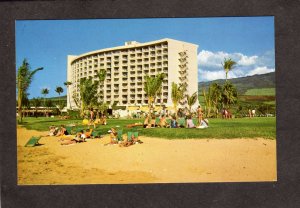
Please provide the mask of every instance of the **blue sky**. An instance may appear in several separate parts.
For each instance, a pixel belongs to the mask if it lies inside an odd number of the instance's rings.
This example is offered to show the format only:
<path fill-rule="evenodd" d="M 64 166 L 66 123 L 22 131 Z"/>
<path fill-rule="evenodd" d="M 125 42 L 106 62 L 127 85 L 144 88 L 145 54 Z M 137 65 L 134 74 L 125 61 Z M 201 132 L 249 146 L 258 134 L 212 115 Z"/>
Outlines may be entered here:
<path fill-rule="evenodd" d="M 221 64 L 224 59 L 230 57 L 238 63 L 235 69 L 228 74 L 229 78 L 240 77 L 271 72 L 275 70 L 274 35 L 274 17 L 225 17 L 223 18 L 164 18 L 142 19 L 97 19 L 75 20 L 20 20 L 16 21 L 16 69 L 20 66 L 24 58 L 28 60 L 32 69 L 39 67 L 44 67 L 44 70 L 36 73 L 33 81 L 29 90 L 30 98 L 41 96 L 41 89 L 47 87 L 50 91 L 48 97 L 57 96 L 55 90 L 56 86 L 64 87 L 63 84 L 66 81 L 67 55 L 77 55 L 94 50 L 124 45 L 124 42 L 134 40 L 140 42 L 144 42 L 156 40 L 164 38 L 170 38 L 193 43 L 199 45 L 198 52 L 198 81 L 205 81 L 224 78 L 226 77 Z M 63 94 L 66 95 L 66 88 Z"/>

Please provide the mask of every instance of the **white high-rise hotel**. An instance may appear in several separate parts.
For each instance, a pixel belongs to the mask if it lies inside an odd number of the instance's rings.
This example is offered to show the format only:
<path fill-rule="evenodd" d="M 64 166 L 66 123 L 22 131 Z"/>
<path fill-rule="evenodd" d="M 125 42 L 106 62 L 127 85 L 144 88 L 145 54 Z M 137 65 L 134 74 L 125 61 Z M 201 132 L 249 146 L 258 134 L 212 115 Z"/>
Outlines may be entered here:
<path fill-rule="evenodd" d="M 144 90 L 145 75 L 154 76 L 159 73 L 164 73 L 167 75 L 162 87 L 162 94 L 156 99 L 155 103 L 159 105 L 173 106 L 171 95 L 171 83 L 174 82 L 178 84 L 183 83 L 187 83 L 187 94 L 191 94 L 198 91 L 197 49 L 198 45 L 166 38 L 160 40 L 143 43 L 134 41 L 126 42 L 124 46 L 103 49 L 82 54 L 77 56 L 72 55 L 68 55 L 67 80 L 73 83 L 69 87 L 67 103 L 69 109 L 70 101 L 73 108 L 75 104 L 73 97 L 75 95 L 79 96 L 79 87 L 80 79 L 84 77 L 88 78 L 90 77 L 96 80 L 96 72 L 103 68 L 107 71 L 106 78 L 102 87 L 103 93 L 103 101 L 110 104 L 117 102 L 119 106 L 140 106 L 147 105 L 148 100 Z"/>

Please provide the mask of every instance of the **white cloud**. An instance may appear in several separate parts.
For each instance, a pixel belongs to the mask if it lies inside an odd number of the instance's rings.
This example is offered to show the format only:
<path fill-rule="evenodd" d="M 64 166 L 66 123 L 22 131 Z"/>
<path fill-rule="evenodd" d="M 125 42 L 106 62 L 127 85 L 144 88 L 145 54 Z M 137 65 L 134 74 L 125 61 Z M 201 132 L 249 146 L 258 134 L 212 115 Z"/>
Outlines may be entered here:
<path fill-rule="evenodd" d="M 273 51 L 267 51 L 261 55 L 251 55 L 251 56 L 240 53 L 228 53 L 223 51 L 211 52 L 213 51 L 201 50 L 198 55 L 199 81 L 209 81 L 217 79 L 225 79 L 225 73 L 223 69 L 222 64 L 225 58 L 230 58 L 236 62 L 238 62 L 236 66 L 233 70 L 228 73 L 228 78 L 234 78 L 254 75 L 255 74 L 262 74 L 271 72 L 275 71 L 274 66 L 274 60 L 275 56 Z"/>
<path fill-rule="evenodd" d="M 224 71 L 200 71 L 200 74 L 201 80 L 207 81 L 221 79 L 225 79 L 225 75 Z"/>
<path fill-rule="evenodd" d="M 210 51 L 202 50 L 198 55 L 198 64 L 199 66 L 216 67 L 222 67 L 222 61 L 230 55 L 227 53 L 222 52 L 222 51 L 214 53 Z"/>
<path fill-rule="evenodd" d="M 258 56 L 254 55 L 256 56 L 246 56 L 242 54 L 238 53 L 239 54 L 234 54 L 234 56 L 238 59 L 240 59 L 237 62 L 237 64 L 243 66 L 247 66 L 254 65 L 256 62 L 258 58 Z"/>
<path fill-rule="evenodd" d="M 258 67 L 248 72 L 247 76 L 251 76 L 257 74 L 263 74 L 273 72 L 276 70 L 273 68 L 268 68 L 265 66 L 263 67 Z"/>

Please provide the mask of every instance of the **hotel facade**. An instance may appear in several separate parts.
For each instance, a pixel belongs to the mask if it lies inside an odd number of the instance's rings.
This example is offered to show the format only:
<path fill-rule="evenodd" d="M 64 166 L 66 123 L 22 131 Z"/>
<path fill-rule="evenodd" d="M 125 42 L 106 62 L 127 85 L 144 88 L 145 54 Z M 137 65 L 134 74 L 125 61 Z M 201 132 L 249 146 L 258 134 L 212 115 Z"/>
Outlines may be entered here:
<path fill-rule="evenodd" d="M 106 77 L 104 83 L 99 88 L 102 92 L 101 100 L 111 105 L 115 103 L 119 106 L 148 106 L 148 101 L 147 96 L 144 91 L 145 75 L 154 76 L 160 73 L 165 73 L 166 77 L 162 85 L 161 95 L 156 98 L 155 105 L 169 107 L 173 106 L 171 95 L 171 88 L 172 82 L 179 84 L 184 84 L 188 87 L 186 93 L 190 95 L 198 91 L 198 82 L 197 53 L 198 45 L 190 43 L 166 38 L 159 40 L 143 43 L 133 41 L 125 42 L 124 46 L 109 48 L 93 51 L 76 56 L 74 55 L 68 55 L 67 68 L 67 80 L 73 83 L 68 88 L 67 108 L 76 108 L 74 97 L 80 98 L 80 78 L 91 78 L 98 81 L 96 74 L 101 69 L 106 69 Z"/>

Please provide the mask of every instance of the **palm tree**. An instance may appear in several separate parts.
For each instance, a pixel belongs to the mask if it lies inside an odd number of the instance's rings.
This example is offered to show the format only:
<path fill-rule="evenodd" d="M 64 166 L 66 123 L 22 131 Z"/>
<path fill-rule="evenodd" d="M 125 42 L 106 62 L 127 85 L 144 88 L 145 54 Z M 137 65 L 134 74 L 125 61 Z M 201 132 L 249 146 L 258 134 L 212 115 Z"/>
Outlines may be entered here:
<path fill-rule="evenodd" d="M 95 104 L 97 100 L 97 91 L 98 83 L 97 81 L 93 82 L 91 78 L 87 79 L 88 78 L 82 78 L 80 81 L 80 90 L 81 108 L 81 113 L 82 117 L 84 114 L 84 110 L 87 108 L 91 107 L 91 105 Z"/>
<path fill-rule="evenodd" d="M 160 73 L 162 74 L 157 74 L 155 77 L 145 76 L 145 81 L 146 81 L 144 86 L 144 90 L 148 98 L 149 114 L 151 114 L 151 110 L 153 106 L 153 104 L 159 92 L 160 94 L 162 87 L 162 85 L 163 81 L 166 76 L 164 73 Z"/>
<path fill-rule="evenodd" d="M 212 90 L 212 92 L 211 97 L 212 95 L 212 100 L 214 111 L 217 117 L 218 113 L 218 108 L 220 100 L 221 102 L 222 96 L 222 86 L 216 83 L 214 83 L 210 86 Z"/>
<path fill-rule="evenodd" d="M 177 116 L 177 106 L 178 104 L 184 97 L 185 88 L 182 85 L 180 86 L 173 82 L 172 83 L 172 90 L 171 95 L 172 101 L 174 106 L 175 116 Z"/>
<path fill-rule="evenodd" d="M 99 81 L 100 92 L 99 95 L 100 99 L 100 103 L 97 103 L 97 105 L 102 106 L 102 102 L 103 103 L 101 99 L 103 95 L 103 91 L 102 87 L 104 83 L 104 81 L 106 77 L 106 71 L 105 69 L 101 69 L 97 72 L 96 76 L 98 77 Z"/>
<path fill-rule="evenodd" d="M 72 109 L 70 98 L 69 86 L 73 84 L 71 83 L 73 82 L 67 81 L 65 83 L 64 81 L 64 85 L 67 87 L 68 95 L 69 99 L 70 109 Z"/>
<path fill-rule="evenodd" d="M 62 92 L 63 94 L 63 90 L 64 91 L 62 87 L 58 86 L 57 86 L 55 90 L 55 93 L 56 91 L 59 95 L 59 97 Z M 61 111 L 63 108 L 63 102 L 59 100 L 58 101 L 58 108 L 60 112 L 61 114 L 62 112 Z"/>
<path fill-rule="evenodd" d="M 235 66 L 237 63 L 230 58 L 226 59 L 225 57 L 224 62 L 223 64 L 222 62 L 223 69 L 225 70 L 226 76 L 226 82 L 228 77 L 228 72 L 232 70 Z"/>
<path fill-rule="evenodd" d="M 189 111 L 191 115 L 191 108 L 197 101 L 198 97 L 198 93 L 196 92 L 195 92 L 190 96 L 191 95 L 187 95 L 187 103 L 189 107 Z"/>
<path fill-rule="evenodd" d="M 41 94 L 44 95 L 44 105 L 46 108 L 46 97 L 48 93 L 49 95 L 49 89 L 48 88 L 44 88 L 41 90 Z M 45 117 L 46 115 L 46 110 L 45 112 Z"/>
<path fill-rule="evenodd" d="M 62 87 L 58 86 L 57 86 L 55 90 L 55 93 L 56 91 L 59 95 L 59 97 L 62 92 L 63 94 L 63 90 L 64 91 Z"/>
<path fill-rule="evenodd" d="M 23 98 L 29 87 L 33 79 L 33 75 L 38 71 L 44 69 L 41 67 L 42 68 L 38 68 L 32 71 L 30 70 L 30 66 L 26 59 L 24 59 L 22 64 L 18 69 L 17 76 L 17 80 L 18 102 L 18 113 L 20 117 L 20 121 L 22 122 L 22 102 Z"/>
<path fill-rule="evenodd" d="M 96 75 L 99 79 L 99 83 L 102 84 L 103 84 L 104 81 L 106 77 L 106 70 L 104 69 L 100 69 L 97 73 Z"/>
<path fill-rule="evenodd" d="M 233 84 L 229 82 L 226 82 L 223 87 L 222 92 L 223 90 L 222 97 L 222 101 L 223 105 L 224 105 L 228 108 L 230 108 L 230 105 L 236 103 L 237 99 L 237 91 Z"/>

